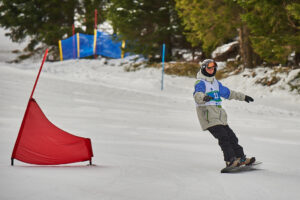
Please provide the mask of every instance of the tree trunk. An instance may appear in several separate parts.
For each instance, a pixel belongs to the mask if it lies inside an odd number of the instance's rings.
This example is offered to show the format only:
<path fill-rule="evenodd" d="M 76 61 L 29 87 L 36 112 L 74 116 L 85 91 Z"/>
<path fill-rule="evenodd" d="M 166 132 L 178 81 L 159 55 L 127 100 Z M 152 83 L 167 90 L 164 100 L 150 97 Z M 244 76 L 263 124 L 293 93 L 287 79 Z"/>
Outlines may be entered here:
<path fill-rule="evenodd" d="M 172 60 L 172 47 L 173 49 L 172 43 L 170 37 L 165 41 L 165 61 L 167 62 Z M 162 50 L 162 46 L 161 44 L 161 48 Z"/>
<path fill-rule="evenodd" d="M 86 27 L 85 33 L 88 34 L 93 34 L 94 30 L 94 15 L 93 2 L 90 0 L 84 0 L 83 3 L 84 9 L 85 15 L 84 13 L 85 19 L 84 24 Z"/>
<path fill-rule="evenodd" d="M 300 52 L 296 52 L 295 55 L 295 64 L 296 68 L 300 68 Z"/>
<path fill-rule="evenodd" d="M 248 28 L 245 24 L 242 24 L 239 30 L 240 53 L 242 58 L 242 61 L 244 65 L 244 67 L 248 68 L 252 68 L 254 67 L 253 63 L 253 59 L 254 55 L 253 50 L 251 46 L 251 42 L 249 36 L 250 36 L 250 32 Z"/>

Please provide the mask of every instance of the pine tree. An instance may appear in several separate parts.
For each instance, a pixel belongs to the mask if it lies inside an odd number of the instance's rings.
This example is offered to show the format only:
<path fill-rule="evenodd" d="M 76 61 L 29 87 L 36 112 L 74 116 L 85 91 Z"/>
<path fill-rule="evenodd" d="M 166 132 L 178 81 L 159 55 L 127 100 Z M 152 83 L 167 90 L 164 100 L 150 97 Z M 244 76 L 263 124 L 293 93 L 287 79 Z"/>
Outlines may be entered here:
<path fill-rule="evenodd" d="M 77 1 L 71 0 L 63 0 L 65 1 L 57 0 L 46 1 L 38 0 L 33 1 L 21 0 L 3 0 L 0 4 L 0 25 L 9 31 L 7 35 L 15 42 L 20 42 L 27 37 L 30 37 L 30 42 L 27 47 L 28 51 L 33 51 L 37 44 L 41 43 L 52 46 L 57 46 L 58 40 L 62 38 L 65 34 L 70 35 L 72 34 L 72 25 L 74 22 L 74 11 L 77 5 Z"/>
<path fill-rule="evenodd" d="M 104 20 L 105 22 L 105 17 L 106 13 L 105 8 L 106 7 L 109 0 L 82 0 L 78 9 L 78 14 L 82 16 L 81 17 L 82 25 L 86 27 L 85 32 L 87 34 L 94 34 L 95 16 L 95 9 L 97 9 L 97 24 L 101 24 Z"/>
<path fill-rule="evenodd" d="M 251 40 L 254 50 L 265 60 L 270 63 L 275 64 L 281 63 L 286 65 L 287 61 L 288 55 L 295 51 L 298 62 L 299 64 L 300 44 L 300 5 L 299 1 L 293 0 L 280 0 L 276 1 L 262 0 L 257 0 L 247 1 L 239 0 L 238 2 L 247 12 L 242 15 L 242 19 L 249 26 L 251 33 Z"/>
<path fill-rule="evenodd" d="M 245 11 L 233 0 L 213 0 L 215 1 L 207 0 L 176 0 L 176 7 L 185 27 L 187 39 L 194 45 L 202 44 L 204 52 L 208 55 L 218 46 L 231 41 L 237 36 L 239 36 L 240 44 L 240 53 L 245 67 L 252 67 L 255 65 L 256 57 L 252 49 L 251 42 L 249 38 L 249 29 L 247 25 L 241 21 L 240 15 Z"/>
<path fill-rule="evenodd" d="M 161 47 L 164 42 L 166 45 L 167 52 L 166 56 L 167 60 L 171 58 L 173 48 L 178 46 L 187 45 L 188 44 L 182 34 L 182 27 L 175 9 L 175 0 L 164 0 L 166 1 L 156 0 L 151 1 L 143 0 L 111 0 L 111 4 L 108 10 L 108 17 L 112 22 L 115 31 L 121 38 L 127 41 L 126 49 L 130 52 L 132 52 L 149 56 L 153 59 L 161 55 Z"/>
<path fill-rule="evenodd" d="M 236 13 L 231 11 L 223 0 L 218 0 L 214 1 L 206 0 L 199 1 L 189 0 L 176 0 L 176 6 L 180 16 L 182 17 L 184 25 L 187 31 L 187 38 L 193 45 L 197 45 L 199 43 L 203 43 L 203 48 L 206 53 L 210 53 L 219 45 L 235 37 L 236 33 L 236 29 L 238 21 L 236 20 L 237 16 L 233 15 Z"/>

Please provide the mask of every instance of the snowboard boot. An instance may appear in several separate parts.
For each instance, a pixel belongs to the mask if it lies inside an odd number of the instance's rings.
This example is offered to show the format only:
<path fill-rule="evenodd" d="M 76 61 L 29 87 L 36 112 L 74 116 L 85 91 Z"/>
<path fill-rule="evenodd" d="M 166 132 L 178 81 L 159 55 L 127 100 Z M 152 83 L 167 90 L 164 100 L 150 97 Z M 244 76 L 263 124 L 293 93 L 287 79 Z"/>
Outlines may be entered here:
<path fill-rule="evenodd" d="M 240 159 L 239 157 L 239 166 L 244 165 L 249 165 L 253 164 L 256 160 L 255 157 L 247 158 L 245 154 L 244 157 L 243 155 Z"/>
<path fill-rule="evenodd" d="M 234 157 L 229 160 L 231 161 L 226 161 L 226 167 L 231 168 L 237 167 L 240 166 L 240 158 L 236 158 Z"/>

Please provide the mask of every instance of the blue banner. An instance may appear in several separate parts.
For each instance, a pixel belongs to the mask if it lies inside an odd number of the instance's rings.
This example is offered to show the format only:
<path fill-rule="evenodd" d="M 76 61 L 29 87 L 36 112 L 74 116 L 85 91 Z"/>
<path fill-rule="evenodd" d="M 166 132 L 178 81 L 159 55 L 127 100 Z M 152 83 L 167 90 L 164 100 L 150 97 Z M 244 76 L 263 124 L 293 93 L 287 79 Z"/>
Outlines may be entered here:
<path fill-rule="evenodd" d="M 73 36 L 68 38 L 64 40 L 61 40 L 62 50 L 63 60 L 74 59 L 78 58 L 77 57 L 77 40 L 76 35 Z"/>
<path fill-rule="evenodd" d="M 97 31 L 96 34 L 96 38 L 94 35 L 90 35 L 79 33 L 73 36 L 63 40 L 61 40 L 61 50 L 63 60 L 74 59 L 86 57 L 91 56 L 95 54 L 111 58 L 122 58 L 122 41 L 118 40 L 116 36 L 113 36 L 103 32 Z M 129 54 L 127 53 L 124 55 L 126 56 Z M 93 51 L 95 47 L 95 52 Z M 93 40 L 96 39 L 96 41 Z"/>

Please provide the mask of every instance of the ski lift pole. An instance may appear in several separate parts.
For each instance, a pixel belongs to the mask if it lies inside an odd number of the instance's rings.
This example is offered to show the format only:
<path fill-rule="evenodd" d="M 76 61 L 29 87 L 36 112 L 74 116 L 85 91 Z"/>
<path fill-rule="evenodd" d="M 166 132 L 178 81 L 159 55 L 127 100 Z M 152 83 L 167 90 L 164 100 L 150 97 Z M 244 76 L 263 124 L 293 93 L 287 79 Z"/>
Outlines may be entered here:
<path fill-rule="evenodd" d="M 165 53 L 165 44 L 163 44 L 162 55 L 162 75 L 161 86 L 161 90 L 163 90 L 164 80 L 164 67 Z"/>

